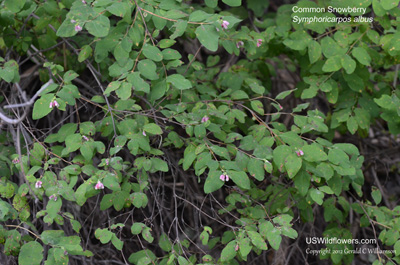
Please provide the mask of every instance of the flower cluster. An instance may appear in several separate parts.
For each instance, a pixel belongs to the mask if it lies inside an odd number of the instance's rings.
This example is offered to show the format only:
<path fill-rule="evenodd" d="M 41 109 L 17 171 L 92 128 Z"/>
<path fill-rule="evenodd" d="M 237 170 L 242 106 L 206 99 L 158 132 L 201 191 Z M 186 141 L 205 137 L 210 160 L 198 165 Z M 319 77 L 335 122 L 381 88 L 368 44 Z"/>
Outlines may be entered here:
<path fill-rule="evenodd" d="M 12 162 L 14 164 L 16 164 L 20 163 L 20 160 L 17 158 L 13 159 Z"/>
<path fill-rule="evenodd" d="M 57 199 L 58 199 L 56 195 L 52 195 L 48 198 L 51 200 L 57 201 Z"/>
<path fill-rule="evenodd" d="M 104 185 L 100 182 L 100 179 L 95 186 L 95 188 L 94 186 L 95 190 L 104 189 Z"/>
<path fill-rule="evenodd" d="M 228 27 L 230 23 L 229 22 L 224 20 L 221 25 L 222 28 L 224 29 L 228 29 Z"/>
<path fill-rule="evenodd" d="M 78 32 L 82 30 L 82 27 L 80 25 L 76 25 L 75 27 L 75 31 Z"/>
<path fill-rule="evenodd" d="M 42 181 L 38 180 L 35 185 L 35 189 L 36 188 L 38 189 L 42 187 Z"/>
<path fill-rule="evenodd" d="M 224 181 L 226 181 L 224 182 L 229 181 L 229 176 L 225 173 L 224 173 L 220 175 L 220 180 Z"/>
<path fill-rule="evenodd" d="M 260 47 L 262 45 L 262 41 L 264 40 L 261 39 L 257 39 L 257 45 L 256 43 L 257 47 Z"/>
<path fill-rule="evenodd" d="M 203 123 L 207 122 L 209 119 L 209 117 L 208 116 L 204 116 L 201 121 Z"/>
<path fill-rule="evenodd" d="M 59 107 L 59 103 L 55 100 L 54 100 L 50 102 L 49 108 L 52 108 L 57 107 L 58 108 Z"/>
<path fill-rule="evenodd" d="M 304 155 L 304 152 L 301 150 L 297 150 L 299 151 L 295 151 L 295 152 L 297 155 L 299 157 Z"/>

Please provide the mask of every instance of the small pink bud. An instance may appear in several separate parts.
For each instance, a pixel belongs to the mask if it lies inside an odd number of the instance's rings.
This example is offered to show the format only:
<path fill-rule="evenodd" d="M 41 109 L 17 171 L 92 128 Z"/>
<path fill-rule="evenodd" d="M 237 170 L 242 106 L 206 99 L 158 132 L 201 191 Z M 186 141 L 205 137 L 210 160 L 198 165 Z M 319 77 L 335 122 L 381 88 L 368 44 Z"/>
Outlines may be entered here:
<path fill-rule="evenodd" d="M 49 108 L 52 108 L 57 107 L 58 108 L 59 107 L 59 103 L 55 100 L 54 100 L 50 102 Z"/>
<path fill-rule="evenodd" d="M 95 189 L 98 190 L 100 189 L 104 189 L 104 186 L 99 180 L 95 186 Z"/>
<path fill-rule="evenodd" d="M 229 181 L 229 179 L 230 179 L 228 175 L 225 175 L 225 181 Z"/>
<path fill-rule="evenodd" d="M 146 132 L 144 130 L 142 133 L 143 136 L 147 136 Z"/>
<path fill-rule="evenodd" d="M 83 135 L 82 137 L 85 141 L 89 141 L 89 138 L 87 136 Z"/>
<path fill-rule="evenodd" d="M 208 116 L 204 116 L 201 121 L 203 123 L 207 122 L 209 119 L 209 117 Z"/>
<path fill-rule="evenodd" d="M 225 181 L 225 175 L 223 174 L 220 175 L 220 180 Z"/>
<path fill-rule="evenodd" d="M 16 164 L 20 163 L 20 160 L 17 158 L 13 159 L 12 162 L 14 164 Z"/>
<path fill-rule="evenodd" d="M 280 105 L 279 104 L 279 109 L 282 110 L 284 108 Z"/>
<path fill-rule="evenodd" d="M 229 22 L 224 20 L 221 25 L 222 28 L 224 29 L 228 29 L 228 27 L 230 23 Z"/>
<path fill-rule="evenodd" d="M 260 47 L 262 45 L 262 41 L 264 40 L 261 39 L 257 39 L 257 47 Z"/>
<path fill-rule="evenodd" d="M 78 32 L 82 30 L 82 27 L 80 25 L 76 25 L 75 27 L 75 31 Z"/>
<path fill-rule="evenodd" d="M 239 246 L 238 243 L 235 247 L 235 251 L 238 251 L 239 250 Z"/>
<path fill-rule="evenodd" d="M 56 195 L 52 195 L 48 198 L 51 200 L 57 201 L 57 196 Z"/>
<path fill-rule="evenodd" d="M 109 163 L 109 161 L 108 157 L 105 161 L 105 163 L 108 167 Z"/>
<path fill-rule="evenodd" d="M 35 187 L 36 188 L 38 189 L 42 187 L 42 180 L 41 182 L 40 180 L 36 182 Z"/>
<path fill-rule="evenodd" d="M 72 23 L 76 23 L 76 20 L 72 19 L 69 21 Z"/>
<path fill-rule="evenodd" d="M 82 0 L 82 3 L 86 5 L 88 3 L 84 0 Z"/>
<path fill-rule="evenodd" d="M 220 29 L 216 28 L 216 31 L 219 32 L 219 30 Z"/>
<path fill-rule="evenodd" d="M 299 150 L 295 152 L 297 155 L 299 157 L 304 155 L 304 152 L 301 150 Z"/>

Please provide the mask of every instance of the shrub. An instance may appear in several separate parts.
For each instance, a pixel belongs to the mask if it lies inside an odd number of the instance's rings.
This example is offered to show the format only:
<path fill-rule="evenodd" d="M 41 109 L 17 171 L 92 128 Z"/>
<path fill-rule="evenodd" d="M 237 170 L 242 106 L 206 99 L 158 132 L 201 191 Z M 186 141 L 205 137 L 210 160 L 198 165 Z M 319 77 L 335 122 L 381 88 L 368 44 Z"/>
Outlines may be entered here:
<path fill-rule="evenodd" d="M 301 264 L 308 260 L 328 260 L 335 264 L 350 264 L 360 249 L 358 241 L 366 237 L 377 241 L 362 247 L 374 252 L 369 261 L 374 264 L 392 264 L 399 262 L 400 248 L 399 232 L 400 206 L 395 206 L 398 195 L 386 196 L 375 169 L 370 170 L 372 147 L 361 144 L 377 128 L 393 143 L 400 130 L 400 104 L 398 87 L 400 44 L 398 1 L 328 1 L 326 6 L 309 1 L 280 5 L 261 0 L 184 1 L 180 0 L 113 1 L 109 0 L 83 1 L 62 0 L 58 1 L 4 0 L 0 11 L 2 103 L 2 127 L 0 153 L 0 243 L 3 247 L 2 262 L 26 264 L 152 264 L 246 264 L 262 259 L 266 262 Z M 367 8 L 365 12 L 294 12 L 296 8 L 320 8 L 329 6 Z M 354 241 L 321 243 L 312 241 L 321 236 Z M 348 22 L 307 22 L 313 16 L 322 19 L 352 19 Z M 373 177 L 373 181 L 365 179 L 364 174 Z"/>

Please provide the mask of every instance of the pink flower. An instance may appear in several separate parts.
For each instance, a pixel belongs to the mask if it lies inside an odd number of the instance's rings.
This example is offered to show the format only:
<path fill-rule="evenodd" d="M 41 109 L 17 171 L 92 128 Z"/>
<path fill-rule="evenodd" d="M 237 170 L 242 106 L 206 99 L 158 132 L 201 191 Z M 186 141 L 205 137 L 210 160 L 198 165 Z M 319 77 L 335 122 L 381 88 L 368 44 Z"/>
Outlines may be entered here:
<path fill-rule="evenodd" d="M 52 195 L 48 198 L 51 200 L 57 201 L 57 196 L 56 195 Z"/>
<path fill-rule="evenodd" d="M 146 132 L 144 130 L 142 133 L 143 136 L 146 136 Z"/>
<path fill-rule="evenodd" d="M 244 43 L 243 41 L 238 41 L 236 44 L 236 46 L 238 49 L 245 44 Z"/>
<path fill-rule="evenodd" d="M 105 161 L 105 163 L 108 167 L 109 163 L 109 161 L 108 157 Z"/>
<path fill-rule="evenodd" d="M 279 104 L 279 109 L 282 110 L 284 108 L 280 105 Z"/>
<path fill-rule="evenodd" d="M 235 247 L 235 251 L 238 251 L 239 250 L 239 246 L 238 243 Z"/>
<path fill-rule="evenodd" d="M 207 122 L 209 119 L 209 117 L 208 116 L 204 116 L 201 121 L 203 123 Z"/>
<path fill-rule="evenodd" d="M 260 47 L 262 45 L 262 41 L 264 40 L 261 39 L 257 39 L 257 47 Z"/>
<path fill-rule="evenodd" d="M 297 155 L 299 157 L 304 155 L 304 152 L 301 150 L 299 150 L 295 152 Z"/>
<path fill-rule="evenodd" d="M 83 135 L 82 137 L 85 141 L 89 141 L 89 138 L 87 136 Z"/>
<path fill-rule="evenodd" d="M 95 186 L 95 190 L 104 189 L 104 186 L 99 180 Z"/>
<path fill-rule="evenodd" d="M 40 180 L 36 182 L 35 187 L 36 188 L 38 189 L 42 187 L 42 180 L 41 182 Z"/>
<path fill-rule="evenodd" d="M 58 108 L 59 107 L 59 103 L 55 100 L 54 100 L 50 102 L 49 108 L 52 108 L 57 107 Z"/>
<path fill-rule="evenodd" d="M 229 181 L 229 176 L 227 174 L 223 174 L 221 175 L 220 176 L 220 180 L 225 181 Z"/>
<path fill-rule="evenodd" d="M 82 0 L 82 3 L 86 5 L 88 3 L 84 0 Z"/>
<path fill-rule="evenodd" d="M 75 31 L 78 32 L 82 30 L 82 27 L 80 25 L 76 25 L 75 27 Z"/>
<path fill-rule="evenodd" d="M 72 23 L 76 23 L 76 20 L 72 19 L 69 21 Z"/>
<path fill-rule="evenodd" d="M 17 158 L 13 159 L 12 162 L 14 164 L 16 164 L 20 163 L 20 160 Z"/>
<path fill-rule="evenodd" d="M 221 25 L 222 28 L 224 29 L 228 29 L 228 27 L 230 23 L 229 22 L 224 20 Z"/>

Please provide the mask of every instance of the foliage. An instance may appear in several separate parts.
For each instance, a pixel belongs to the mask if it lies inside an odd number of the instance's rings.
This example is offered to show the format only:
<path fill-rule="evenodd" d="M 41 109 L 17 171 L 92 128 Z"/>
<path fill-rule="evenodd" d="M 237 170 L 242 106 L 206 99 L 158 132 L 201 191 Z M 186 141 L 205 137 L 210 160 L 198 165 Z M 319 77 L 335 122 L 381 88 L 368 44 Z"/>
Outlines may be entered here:
<path fill-rule="evenodd" d="M 18 257 L 18 264 L 64 264 L 86 260 L 92 263 L 107 258 L 135 264 L 243 264 L 259 255 L 278 252 L 293 242 L 304 247 L 304 228 L 320 219 L 326 224 L 318 235 L 352 239 L 351 229 L 355 216 L 360 220 L 360 228 L 371 226 L 382 244 L 377 248 L 397 250 L 394 254 L 376 254 L 374 264 L 400 262 L 400 206 L 392 207 L 382 203 L 382 188 L 365 186 L 364 156 L 354 141 L 337 141 L 337 135 L 354 135 L 363 140 L 378 123 L 392 138 L 400 133 L 400 102 L 397 82 L 400 44 L 398 1 L 358 1 L 296 2 L 297 7 L 357 6 L 366 8 L 375 14 L 373 23 L 357 22 L 340 23 L 295 23 L 292 16 L 307 17 L 309 13 L 292 13 L 292 5 L 280 5 L 275 12 L 263 12 L 272 8 L 265 0 L 224 0 L 186 1 L 178 0 L 114 1 L 110 0 L 84 1 L 63 0 L 59 1 L 4 0 L 0 12 L 0 44 L 2 51 L 0 75 L 4 89 L 3 108 L 6 116 L 18 118 L 30 107 L 15 105 L 17 101 L 29 103 L 26 93 L 33 97 L 38 89 L 18 87 L 26 77 L 19 74 L 32 65 L 43 84 L 51 80 L 34 101 L 32 112 L 15 126 L 4 120 L 12 134 L 2 131 L 0 153 L 0 222 L 0 240 L 5 255 Z M 333 251 L 357 246 L 326 244 L 330 254 L 319 256 L 336 264 L 350 264 L 355 256 Z M 276 86 L 274 82 L 283 79 L 282 72 L 295 77 L 293 83 Z M 95 248 L 107 249 L 106 255 Z M 319 16 L 335 16 L 329 12 Z"/>

